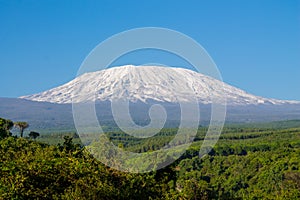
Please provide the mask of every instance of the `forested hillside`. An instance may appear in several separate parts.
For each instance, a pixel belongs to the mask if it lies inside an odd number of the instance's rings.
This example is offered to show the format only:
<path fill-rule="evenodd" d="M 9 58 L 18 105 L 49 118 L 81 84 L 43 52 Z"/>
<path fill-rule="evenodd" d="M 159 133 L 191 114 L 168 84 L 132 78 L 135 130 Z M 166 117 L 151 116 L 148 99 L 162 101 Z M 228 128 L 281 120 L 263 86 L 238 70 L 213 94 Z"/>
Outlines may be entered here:
<path fill-rule="evenodd" d="M 300 128 L 285 127 L 281 128 L 271 126 L 264 128 L 242 127 L 234 126 L 225 128 L 218 143 L 208 155 L 202 158 L 197 157 L 206 128 L 200 128 L 194 143 L 184 155 L 170 166 L 154 172 L 139 174 L 120 172 L 105 166 L 93 157 L 79 144 L 75 144 L 71 136 L 65 136 L 60 144 L 48 144 L 34 139 L 13 137 L 8 132 L 12 124 L 8 121 L 2 121 L 1 125 L 0 156 L 0 199 L 300 199 Z M 176 133 L 176 129 L 163 129 L 160 134 L 153 138 L 144 140 L 135 140 L 120 132 L 111 132 L 107 134 L 116 145 L 128 150 L 138 152 L 153 151 L 164 145 Z M 56 135 L 48 135 L 50 140 Z"/>

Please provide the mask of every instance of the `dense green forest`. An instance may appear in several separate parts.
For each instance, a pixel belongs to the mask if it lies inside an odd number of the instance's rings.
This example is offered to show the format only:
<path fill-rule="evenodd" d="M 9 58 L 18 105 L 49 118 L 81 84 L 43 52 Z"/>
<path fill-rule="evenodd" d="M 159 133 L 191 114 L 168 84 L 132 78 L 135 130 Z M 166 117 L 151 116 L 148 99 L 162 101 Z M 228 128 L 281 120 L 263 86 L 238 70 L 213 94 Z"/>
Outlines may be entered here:
<path fill-rule="evenodd" d="M 172 164 L 160 170 L 147 173 L 125 173 L 107 167 L 92 156 L 81 144 L 77 134 L 73 133 L 61 134 L 52 134 L 42 135 L 36 139 L 12 136 L 9 129 L 13 126 L 13 122 L 0 118 L 0 199 L 300 199 L 300 127 L 299 122 L 279 122 L 274 124 L 241 126 L 233 125 L 225 127 L 217 144 L 207 156 L 199 158 L 198 153 L 206 131 L 206 127 L 200 127 L 196 138 L 186 153 Z M 163 130 L 154 137 L 146 139 L 136 139 L 118 131 L 107 132 L 106 135 L 117 145 L 129 151 L 138 152 L 150 152 L 159 149 L 171 140 L 176 133 L 176 129 L 169 128 Z"/>

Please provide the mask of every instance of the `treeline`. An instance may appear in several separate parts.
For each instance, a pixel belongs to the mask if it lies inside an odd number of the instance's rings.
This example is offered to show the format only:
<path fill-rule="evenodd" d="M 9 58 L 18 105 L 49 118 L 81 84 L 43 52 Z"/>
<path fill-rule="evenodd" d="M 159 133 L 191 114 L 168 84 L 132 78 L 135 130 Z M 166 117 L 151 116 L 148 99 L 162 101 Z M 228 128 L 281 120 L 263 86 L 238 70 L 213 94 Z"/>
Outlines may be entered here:
<path fill-rule="evenodd" d="M 16 127 L 20 132 L 20 137 L 23 137 L 24 131 L 25 129 L 29 127 L 29 124 L 26 122 L 20 121 L 14 122 L 10 120 L 6 119 L 0 118 L 0 139 L 6 138 L 7 137 L 12 136 L 12 134 L 10 130 L 14 127 Z M 32 131 L 28 134 L 29 138 L 36 139 L 36 138 L 41 135 L 38 132 Z"/>

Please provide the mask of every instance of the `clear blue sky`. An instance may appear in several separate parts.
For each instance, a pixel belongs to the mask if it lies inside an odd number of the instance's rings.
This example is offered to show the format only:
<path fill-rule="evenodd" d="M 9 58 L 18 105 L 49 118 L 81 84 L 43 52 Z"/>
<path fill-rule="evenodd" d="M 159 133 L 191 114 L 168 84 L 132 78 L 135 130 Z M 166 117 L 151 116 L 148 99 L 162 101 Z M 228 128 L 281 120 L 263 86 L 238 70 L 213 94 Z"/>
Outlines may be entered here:
<path fill-rule="evenodd" d="M 161 1 L 157 0 L 147 1 L 68 1 L 42 0 L 44 1 L 0 0 L 0 60 L 1 74 L 0 83 L 1 87 L 0 97 L 13 97 L 40 92 L 62 84 L 74 78 L 81 63 L 86 56 L 96 45 L 110 36 L 119 32 L 138 27 L 155 26 L 173 29 L 181 32 L 193 38 L 205 48 L 214 60 L 222 74 L 224 81 L 256 95 L 281 99 L 300 100 L 300 1 L 255 0 L 197 1 Z"/>

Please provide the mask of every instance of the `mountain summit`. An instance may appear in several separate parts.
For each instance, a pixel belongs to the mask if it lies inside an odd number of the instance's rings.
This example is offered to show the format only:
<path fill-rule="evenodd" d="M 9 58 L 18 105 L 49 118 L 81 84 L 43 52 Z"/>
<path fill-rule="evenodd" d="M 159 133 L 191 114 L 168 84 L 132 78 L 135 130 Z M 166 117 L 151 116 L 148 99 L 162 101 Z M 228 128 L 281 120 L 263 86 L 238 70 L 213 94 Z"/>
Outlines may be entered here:
<path fill-rule="evenodd" d="M 196 98 L 200 103 L 207 104 L 212 102 L 212 97 L 215 99 L 226 97 L 228 105 L 248 105 L 269 104 L 278 105 L 300 103 L 296 101 L 288 101 L 264 98 L 252 95 L 242 90 L 224 83 L 211 77 L 198 73 L 194 71 L 182 68 L 150 66 L 137 66 L 127 65 L 125 66 L 116 67 L 94 72 L 86 73 L 61 86 L 36 94 L 19 97 L 24 99 L 62 104 L 63 103 L 72 103 L 72 98 L 77 102 L 89 100 L 107 101 L 123 99 L 127 99 L 133 102 L 139 101 L 146 102 L 151 100 L 155 101 L 176 103 L 177 102 L 189 102 Z M 79 97 L 83 92 L 90 94 L 86 100 Z M 220 95 L 223 90 L 224 96 Z"/>

